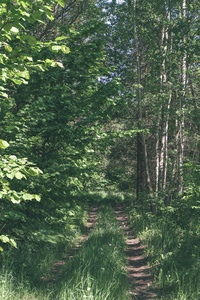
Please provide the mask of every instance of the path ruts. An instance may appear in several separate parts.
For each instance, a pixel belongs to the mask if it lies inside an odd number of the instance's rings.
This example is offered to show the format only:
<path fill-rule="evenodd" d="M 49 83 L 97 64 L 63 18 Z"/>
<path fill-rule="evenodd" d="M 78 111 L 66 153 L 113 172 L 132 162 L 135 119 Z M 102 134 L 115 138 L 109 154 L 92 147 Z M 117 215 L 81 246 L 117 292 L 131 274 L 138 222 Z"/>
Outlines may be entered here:
<path fill-rule="evenodd" d="M 61 260 L 57 261 L 54 263 L 50 272 L 50 276 L 48 277 L 43 277 L 41 278 L 45 284 L 50 285 L 54 285 L 56 281 L 60 274 L 61 268 L 64 264 L 65 265 L 67 260 L 73 258 L 74 254 L 75 255 L 82 245 L 84 241 L 86 241 L 90 232 L 94 227 L 96 223 L 97 219 L 97 215 L 98 207 L 97 205 L 94 205 L 91 209 L 89 213 L 87 222 L 84 233 L 79 239 L 75 245 L 68 250 Z"/>
<path fill-rule="evenodd" d="M 122 205 L 118 204 L 114 209 L 117 219 L 120 223 L 120 225 L 123 230 L 126 237 L 126 241 L 127 247 L 125 251 L 126 252 L 127 268 L 128 277 L 130 282 L 131 288 L 129 293 L 130 295 L 130 299 L 144 300 L 159 299 L 155 292 L 151 289 L 151 285 L 153 280 L 153 276 L 149 272 L 149 268 L 147 264 L 146 258 L 143 253 L 145 246 L 140 245 L 140 241 L 135 235 L 133 231 L 129 229 L 127 218 L 124 212 Z"/>

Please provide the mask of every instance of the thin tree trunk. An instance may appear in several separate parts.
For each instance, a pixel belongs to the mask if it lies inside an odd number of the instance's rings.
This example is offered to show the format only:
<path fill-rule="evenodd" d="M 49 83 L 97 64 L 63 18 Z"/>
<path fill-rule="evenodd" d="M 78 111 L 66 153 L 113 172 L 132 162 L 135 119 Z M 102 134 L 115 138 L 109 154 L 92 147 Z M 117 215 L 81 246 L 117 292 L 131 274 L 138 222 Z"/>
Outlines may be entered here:
<path fill-rule="evenodd" d="M 150 177 L 148 165 L 148 160 L 147 147 L 144 134 L 142 131 L 139 135 L 138 142 L 141 143 L 139 148 L 139 146 L 138 145 L 138 150 L 141 146 L 141 151 L 139 155 L 139 152 L 137 158 L 140 160 L 142 159 L 143 161 L 144 162 L 140 161 L 137 162 L 138 169 L 140 169 L 141 170 L 136 173 L 140 174 L 140 178 L 138 178 L 139 183 L 137 184 L 138 190 L 137 194 L 139 198 L 139 191 L 145 190 L 141 186 L 138 186 L 142 183 L 141 182 L 145 183 L 145 189 L 146 189 L 147 186 L 148 191 L 152 192 L 151 180 Z M 139 129 L 142 129 L 142 105 L 141 84 L 141 63 L 139 45 L 139 41 L 137 32 L 136 19 L 136 12 L 137 0 L 134 0 L 134 30 L 136 45 L 135 43 L 136 48 L 137 68 L 137 90 L 138 110 L 138 125 Z M 143 174 L 141 165 L 144 165 L 144 176 Z M 143 176 L 146 178 L 141 178 L 141 175 Z M 142 157 L 141 156 L 141 152 L 142 153 Z"/>
<path fill-rule="evenodd" d="M 141 164 L 142 160 L 142 156 L 143 158 L 142 151 L 142 146 L 141 135 L 139 132 L 137 135 L 137 191 L 136 189 L 137 200 L 141 199 L 140 198 L 140 194 L 142 191 L 141 189 L 143 181 L 142 179 L 143 175 L 142 177 L 143 172 L 142 163 Z"/>
<path fill-rule="evenodd" d="M 174 186 L 177 186 L 177 182 L 179 179 L 180 178 L 175 178 L 175 176 L 178 169 L 179 171 L 179 156 L 175 155 L 174 160 L 172 171 L 170 183 L 169 192 L 169 197 L 171 200 L 172 190 Z M 177 118 L 175 121 L 175 126 L 177 130 L 176 129 L 175 142 L 175 149 L 179 149 L 179 133 L 180 135 L 179 126 L 179 122 Z"/>
<path fill-rule="evenodd" d="M 168 156 L 168 139 L 169 131 L 168 133 L 169 123 L 169 112 L 171 107 L 171 103 L 172 95 L 171 89 L 169 86 L 169 96 L 167 104 L 163 104 L 162 107 L 162 116 L 161 137 L 161 147 L 160 151 L 159 172 L 159 177 L 160 175 L 159 182 L 160 190 L 162 191 L 166 189 L 167 182 L 167 178 Z M 168 45 L 169 37 L 168 30 L 169 30 L 168 26 L 164 24 L 162 30 L 162 36 L 163 58 L 162 64 L 161 79 L 161 92 L 164 92 L 165 95 L 167 91 L 167 79 L 166 60 L 168 49 Z M 170 1 L 169 4 L 167 16 L 167 19 L 170 23 L 171 16 L 170 5 Z M 171 42 L 170 51 L 172 52 L 173 33 L 171 36 Z M 167 201 L 164 202 L 167 204 Z M 166 8 L 167 6 L 165 2 Z"/>
<path fill-rule="evenodd" d="M 183 167 L 184 147 L 184 139 L 185 141 L 184 132 L 185 125 L 184 114 L 185 101 L 186 91 L 186 68 L 187 68 L 186 64 L 187 54 L 185 49 L 184 52 L 182 62 L 182 89 L 183 87 L 182 97 L 180 97 L 180 128 L 179 126 L 180 134 L 180 144 L 179 163 L 179 195 L 182 196 L 183 192 Z M 184 20 L 186 17 L 186 0 L 183 0 L 182 5 L 182 13 Z M 186 39 L 186 35 L 184 35 L 183 41 L 183 45 L 185 48 Z"/>
<path fill-rule="evenodd" d="M 136 19 L 136 12 L 137 0 L 133 0 L 133 21 L 135 40 L 136 55 L 137 65 L 137 92 L 138 112 L 138 128 L 141 129 L 142 125 L 142 115 L 141 94 L 141 64 L 140 60 L 139 43 L 137 32 Z M 137 140 L 138 144 L 137 149 L 138 149 L 137 158 L 137 175 L 138 173 L 137 180 L 137 196 L 139 201 L 140 199 L 140 193 L 142 190 L 142 183 L 144 183 L 143 178 L 143 167 L 142 167 L 144 162 L 143 159 L 144 155 L 143 146 L 143 141 L 142 132 L 141 134 L 139 131 Z"/>
<path fill-rule="evenodd" d="M 165 145 L 165 160 L 164 173 L 163 186 L 163 190 L 165 190 L 167 185 L 167 180 L 168 162 L 168 146 L 169 128 L 169 118 L 171 105 L 172 97 L 172 93 L 171 86 L 170 86 L 168 103 L 167 110 L 166 122 L 165 129 L 166 136 Z M 171 34 L 171 40 L 170 53 L 172 53 L 173 47 L 173 31 Z M 169 22 L 171 18 L 170 14 L 170 11 L 169 11 L 168 16 Z M 167 206 L 169 202 L 166 198 L 165 203 Z"/>
<path fill-rule="evenodd" d="M 164 173 L 164 168 L 165 164 L 164 164 L 166 145 L 166 133 L 165 128 L 166 130 L 165 117 L 165 104 L 162 104 L 161 107 L 161 147 L 160 151 L 159 168 L 159 181 L 158 179 L 159 185 L 159 190 L 163 191 Z M 166 62 L 167 50 L 168 44 L 167 46 L 168 40 L 168 29 L 164 23 L 162 30 L 162 37 L 161 50 L 163 47 L 163 51 L 162 55 L 163 57 L 162 66 L 160 78 L 161 86 L 161 94 L 166 92 L 166 84 L 167 80 L 166 69 Z"/>
<path fill-rule="evenodd" d="M 169 131 L 168 133 L 169 125 L 169 113 L 171 105 L 171 101 L 172 97 L 171 90 L 170 93 L 168 102 L 167 113 L 167 114 L 165 126 L 165 162 L 164 171 L 163 186 L 163 190 L 167 189 L 166 188 L 167 180 L 167 175 L 168 159 L 168 139 Z"/>
<path fill-rule="evenodd" d="M 161 109 L 160 109 L 158 117 L 157 127 L 156 138 L 156 180 L 155 184 L 156 198 L 158 197 L 159 185 L 159 177 L 160 169 L 159 170 L 160 163 L 160 159 L 159 146 L 160 142 L 159 144 L 159 139 L 160 123 Z"/>

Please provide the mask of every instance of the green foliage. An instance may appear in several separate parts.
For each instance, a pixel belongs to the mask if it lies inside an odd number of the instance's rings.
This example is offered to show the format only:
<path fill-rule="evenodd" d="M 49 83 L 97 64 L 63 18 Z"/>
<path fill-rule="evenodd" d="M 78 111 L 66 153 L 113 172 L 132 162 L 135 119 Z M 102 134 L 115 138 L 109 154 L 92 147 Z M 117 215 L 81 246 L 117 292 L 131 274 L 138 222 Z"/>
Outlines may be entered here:
<path fill-rule="evenodd" d="M 129 210 L 130 221 L 134 229 L 143 242 L 147 245 L 146 252 L 149 258 L 149 263 L 152 267 L 152 271 L 155 275 L 154 285 L 161 290 L 161 299 L 197 299 L 199 294 L 200 273 L 199 275 L 200 254 L 199 247 L 200 243 L 199 236 L 200 223 L 197 217 L 195 222 L 191 221 L 189 229 L 187 225 L 188 219 L 185 219 L 185 224 L 176 217 L 180 213 L 176 210 L 165 210 L 163 215 L 154 215 L 143 207 L 135 207 Z"/>
<path fill-rule="evenodd" d="M 161 282 L 166 280 L 166 286 L 178 287 L 177 281 L 184 283 L 183 272 L 186 272 L 185 278 L 194 273 L 198 277 L 193 261 L 194 253 L 187 259 L 192 271 L 188 273 L 181 265 L 181 258 L 185 259 L 183 249 L 189 249 L 186 238 L 197 247 L 198 243 L 196 237 L 199 231 L 199 159 L 199 120 L 198 116 L 199 104 L 199 81 L 198 34 L 199 14 L 198 5 L 187 2 L 187 13 L 184 19 L 181 1 L 171 1 L 169 6 L 158 1 L 136 1 L 135 11 L 133 1 L 74 1 L 54 0 L 42 1 L 2 0 L 0 6 L 0 116 L 1 120 L 0 133 L 0 250 L 9 249 L 8 244 L 18 248 L 23 257 L 27 254 L 28 244 L 33 252 L 42 245 L 53 248 L 63 241 L 70 241 L 75 232 L 82 227 L 85 214 L 83 203 L 88 201 L 87 191 L 106 188 L 111 190 L 132 191 L 140 180 L 141 190 L 146 190 L 147 180 L 151 181 L 152 195 L 140 194 L 145 208 L 154 208 L 155 216 L 145 211 L 143 215 L 133 214 L 138 223 L 134 226 L 142 226 L 143 235 L 159 248 L 158 252 L 155 256 L 161 267 L 157 274 Z M 182 145 L 189 161 L 183 166 L 184 182 L 184 193 L 177 196 L 182 172 L 181 149 Z M 84 279 L 80 296 L 86 295 L 86 286 L 91 287 L 93 279 L 89 275 L 83 279 L 79 273 L 79 280 Z M 183 56 L 187 51 L 187 73 L 186 88 L 183 88 Z M 138 126 L 138 91 L 141 97 L 142 120 Z M 137 137 L 139 133 L 145 134 L 143 147 L 137 149 Z M 136 152 L 140 154 L 138 166 L 145 156 L 147 162 L 140 164 L 141 170 L 136 174 Z M 156 163 L 160 170 L 158 184 L 156 180 Z M 183 126 L 185 131 L 184 142 L 181 145 L 181 133 Z M 92 294 L 88 292 L 87 297 L 97 297 L 96 291 Z M 160 222 L 163 228 L 155 228 L 155 222 Z M 162 185 L 162 178 L 166 175 L 166 183 Z M 24 269 L 28 270 L 31 266 L 28 262 Z M 101 297 L 110 297 L 106 291 Z M 166 75 L 166 83 L 160 79 Z M 147 167 L 149 167 L 149 178 L 147 178 Z M 172 269 L 173 276 L 167 272 Z M 172 239 L 170 231 L 175 235 Z"/>
<path fill-rule="evenodd" d="M 104 66 L 105 60 L 104 42 L 101 37 L 105 25 L 101 20 L 91 18 L 85 23 L 80 22 L 77 29 L 70 30 L 66 27 L 60 28 L 60 36 L 55 38 L 56 43 L 61 43 L 66 39 L 71 51 L 62 45 L 55 45 L 49 41 L 39 51 L 34 54 L 33 60 L 45 61 L 45 67 L 43 72 L 30 72 L 30 79 L 27 85 L 22 84 L 12 90 L 12 102 L 3 111 L 4 131 L 12 147 L 12 156 L 28 157 L 28 161 L 35 161 L 44 174 L 31 181 L 28 177 L 28 188 L 33 193 L 25 192 L 22 199 L 27 200 L 34 196 L 36 200 L 40 200 L 37 195 L 41 195 L 42 203 L 21 203 L 18 214 L 22 214 L 22 219 L 24 223 L 15 227 L 16 236 L 24 243 L 25 238 L 31 241 L 43 241 L 45 236 L 45 230 L 38 234 L 37 222 L 42 222 L 47 228 L 54 226 L 62 230 L 66 220 L 69 227 L 74 225 L 72 216 L 81 213 L 79 206 L 76 202 L 76 196 L 90 188 L 94 188 L 101 177 L 96 168 L 100 165 L 101 157 L 99 156 L 101 145 L 105 147 L 110 141 L 112 136 L 107 140 L 99 141 L 98 136 L 102 129 L 101 119 L 105 121 L 112 115 L 112 108 L 119 99 L 111 103 L 110 96 L 117 93 L 118 82 L 112 82 L 113 93 L 110 89 L 112 83 L 107 86 L 98 81 L 97 77 L 104 75 L 108 76 L 109 72 L 108 68 Z M 32 166 L 25 172 L 16 166 L 15 171 L 8 173 L 13 179 L 13 186 L 17 187 L 17 193 L 26 188 L 23 182 L 16 184 L 16 178 L 34 174 L 36 170 Z M 53 68 L 50 64 L 52 60 L 60 62 L 62 68 Z M 18 232 L 24 231 L 20 239 Z M 31 239 L 31 232 L 35 233 Z"/>
<path fill-rule="evenodd" d="M 38 241 L 38 244 L 26 243 L 21 250 L 13 249 L 6 253 L 4 253 L 3 260 L 4 269 L 1 270 L 0 295 L 1 299 L 24 299 L 29 298 L 37 300 L 43 299 L 63 299 L 67 300 L 77 298 L 84 299 L 86 295 L 90 299 L 127 299 L 126 292 L 128 288 L 126 273 L 124 269 L 125 261 L 123 250 L 125 246 L 125 238 L 124 236 L 110 204 L 110 199 L 114 200 L 114 195 L 108 198 L 105 193 L 93 195 L 86 195 L 87 199 L 90 199 L 91 205 L 97 200 L 99 200 L 98 224 L 79 250 L 72 259 L 65 259 L 66 264 L 62 267 L 60 276 L 54 281 L 54 285 L 50 284 L 46 285 L 45 280 L 51 277 L 50 269 L 56 260 L 60 261 L 60 257 L 65 254 L 72 241 L 77 243 L 75 237 L 78 232 L 77 228 L 75 236 L 72 232 L 72 237 L 70 241 L 57 237 L 56 243 Z M 66 233 L 69 234 L 72 229 L 66 228 Z M 58 228 L 55 235 L 59 235 L 59 230 Z M 45 235 L 50 237 L 49 232 Z"/>
<path fill-rule="evenodd" d="M 62 66 L 62 64 L 58 62 L 53 63 L 52 59 L 41 60 L 33 59 L 41 50 L 41 48 L 51 46 L 52 50 L 60 50 L 66 54 L 70 52 L 69 48 L 64 45 L 57 45 L 58 41 L 50 41 L 45 43 L 38 41 L 37 37 L 33 36 L 32 27 L 40 22 L 43 22 L 45 14 L 51 19 L 51 11 L 56 2 L 50 1 L 44 5 L 41 1 L 27 2 L 21 1 L 2 1 L 0 7 L 0 14 L 1 22 L 0 29 L 1 33 L 0 44 L 1 49 L 0 62 L 1 66 L 0 79 L 0 95 L 3 101 L 0 110 L 3 118 L 6 114 L 9 115 L 6 110 L 12 107 L 13 102 L 10 96 L 10 89 L 16 85 L 27 84 L 30 77 L 30 70 L 39 68 L 40 71 L 44 71 L 49 65 Z M 1 155 L 0 162 L 0 183 L 1 189 L 0 193 L 1 203 L 1 230 L 8 232 L 9 236 L 5 235 L 0 236 L 3 243 L 7 242 L 16 247 L 16 244 L 11 237 L 15 228 L 15 224 L 21 217 L 22 223 L 26 218 L 22 208 L 23 204 L 16 208 L 16 204 L 20 204 L 23 201 L 29 201 L 33 199 L 40 202 L 40 197 L 36 192 L 35 194 L 29 193 L 30 187 L 26 190 L 23 185 L 16 183 L 21 179 L 41 174 L 43 172 L 26 158 L 19 158 L 15 155 Z M 0 139 L 0 148 L 5 149 L 10 145 L 5 141 Z M 5 98 L 9 99 L 7 102 Z M 31 182 L 28 183 L 32 186 Z"/>
<path fill-rule="evenodd" d="M 29 162 L 26 158 L 20 159 L 13 155 L 0 155 L 0 191 L 1 207 L 1 211 L 0 215 L 1 219 L 0 223 L 1 231 L 4 227 L 9 226 L 10 228 L 9 236 L 5 235 L 1 235 L 0 238 L 1 242 L 8 243 L 13 246 L 17 248 L 17 245 L 13 238 L 12 227 L 11 223 L 8 225 L 11 219 L 19 220 L 18 207 L 16 210 L 14 206 L 22 201 L 29 201 L 33 199 L 40 202 L 40 196 L 36 194 L 31 194 L 24 190 L 18 191 L 16 187 L 16 182 L 24 178 L 27 179 L 28 176 L 35 176 L 43 172 L 39 168 L 35 167 L 33 163 Z M 5 149 L 10 145 L 5 141 L 0 139 L 0 148 Z M 0 247 L 0 250 L 3 251 L 3 247 Z"/>
<path fill-rule="evenodd" d="M 43 47 L 51 46 L 51 50 L 61 50 L 65 53 L 69 53 L 69 48 L 64 45 L 57 45 L 57 41 L 52 41 L 45 43 L 38 40 L 37 36 L 31 31 L 36 24 L 40 23 L 44 23 L 44 16 L 46 15 L 49 19 L 53 20 L 53 16 L 51 12 L 56 1 L 47 0 L 46 4 L 39 0 L 34 2 L 30 1 L 26 2 L 20 0 L 14 1 L 5 1 L 1 2 L 0 9 L 1 25 L 0 30 L 1 34 L 0 43 L 1 50 L 0 61 L 1 66 L 0 81 L 1 97 L 8 97 L 8 89 L 5 85 L 13 83 L 18 85 L 23 84 L 27 84 L 30 77 L 30 73 L 31 69 L 38 69 L 42 72 L 45 68 L 45 61 L 35 60 L 32 58 L 37 56 L 35 55 L 40 52 Z M 54 60 L 48 60 L 48 63 L 52 64 Z M 55 65 L 59 65 L 56 62 Z"/>

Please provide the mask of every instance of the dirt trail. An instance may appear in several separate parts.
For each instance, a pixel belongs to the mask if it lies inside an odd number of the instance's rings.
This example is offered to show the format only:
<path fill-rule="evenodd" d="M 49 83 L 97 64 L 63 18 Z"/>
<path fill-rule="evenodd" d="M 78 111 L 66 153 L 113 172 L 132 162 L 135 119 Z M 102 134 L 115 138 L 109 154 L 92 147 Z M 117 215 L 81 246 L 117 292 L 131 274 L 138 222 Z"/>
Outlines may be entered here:
<path fill-rule="evenodd" d="M 59 276 L 61 271 L 62 266 L 66 264 L 67 260 L 73 258 L 73 257 L 80 248 L 82 245 L 84 241 L 86 241 L 90 232 L 93 228 L 94 227 L 97 220 L 97 216 L 98 206 L 96 205 L 94 205 L 91 209 L 89 213 L 87 222 L 84 233 L 73 247 L 70 248 L 62 258 L 61 260 L 57 261 L 54 263 L 50 272 L 50 276 L 48 277 L 43 277 L 41 278 L 46 285 L 54 285 L 56 280 Z"/>
<path fill-rule="evenodd" d="M 131 290 L 130 295 L 130 299 L 145 300 L 155 299 L 159 299 L 158 295 L 154 292 L 151 286 L 153 280 L 153 276 L 149 273 L 149 269 L 147 263 L 146 258 L 143 253 L 145 246 L 140 245 L 140 242 L 131 229 L 129 228 L 127 218 L 124 212 L 123 205 L 117 204 L 114 209 L 116 217 L 120 224 L 123 230 L 126 240 L 127 247 L 125 251 L 126 254 L 128 278 L 130 282 Z M 91 210 L 89 214 L 85 233 L 81 237 L 75 246 L 69 249 L 63 258 L 59 261 L 55 262 L 51 270 L 50 275 L 48 278 L 43 277 L 42 279 L 44 283 L 48 286 L 54 285 L 56 280 L 59 276 L 61 271 L 62 266 L 67 263 L 68 259 L 71 259 L 80 248 L 85 240 L 86 241 L 90 232 L 96 224 L 98 208 L 96 204 Z"/>
<path fill-rule="evenodd" d="M 154 277 L 150 274 L 148 265 L 147 264 L 146 258 L 143 253 L 145 246 L 141 246 L 139 239 L 135 235 L 133 231 L 129 229 L 127 218 L 124 212 L 122 205 L 118 204 L 114 209 L 117 219 L 120 223 L 126 237 L 126 242 L 127 246 L 126 251 L 127 269 L 129 281 L 131 286 L 130 299 L 145 300 L 158 299 L 158 295 L 154 292 L 151 286 Z"/>

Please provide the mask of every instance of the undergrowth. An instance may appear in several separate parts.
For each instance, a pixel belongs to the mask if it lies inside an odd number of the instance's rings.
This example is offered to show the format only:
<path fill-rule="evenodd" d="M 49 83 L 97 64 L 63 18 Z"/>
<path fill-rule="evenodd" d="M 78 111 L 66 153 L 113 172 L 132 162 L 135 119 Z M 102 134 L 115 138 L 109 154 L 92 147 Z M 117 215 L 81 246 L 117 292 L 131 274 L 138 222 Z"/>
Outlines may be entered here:
<path fill-rule="evenodd" d="M 166 211 L 165 213 L 158 215 L 153 214 L 143 207 L 136 206 L 129 207 L 129 218 L 131 225 L 142 241 L 147 245 L 146 250 L 146 254 L 149 259 L 149 263 L 152 267 L 152 271 L 155 275 L 154 285 L 163 292 L 159 299 L 174 300 L 193 300 L 200 299 L 200 237 L 198 233 L 200 225 L 197 221 L 189 230 L 182 227 L 178 222 L 173 212 Z"/>
<path fill-rule="evenodd" d="M 78 207 L 76 215 L 69 216 L 68 214 L 61 224 L 54 224 L 51 219 L 48 224 L 38 222 L 37 226 L 34 226 L 38 229 L 33 232 L 32 237 L 28 237 L 19 244 L 17 249 L 13 248 L 7 249 L 0 255 L 0 299 L 3 300 L 26 300 L 43 300 L 49 299 L 50 292 L 44 286 L 43 280 L 41 278 L 49 276 L 53 263 L 61 258 L 63 254 L 67 251 L 80 236 L 82 233 L 87 216 L 87 205 L 83 205 Z"/>
<path fill-rule="evenodd" d="M 77 252 L 73 258 L 67 260 L 60 276 L 54 285 L 46 285 L 41 278 L 44 277 L 48 278 L 53 264 L 55 261 L 59 260 L 80 234 L 78 227 L 66 226 L 66 240 L 60 239 L 59 231 L 56 233 L 56 227 L 53 234 L 46 235 L 45 240 L 34 240 L 30 243 L 28 242 L 22 245 L 17 249 L 12 249 L 4 253 L 1 257 L 0 282 L 0 300 L 70 300 L 74 299 L 113 300 L 123 300 L 127 299 L 127 276 L 124 268 L 125 260 L 123 251 L 125 246 L 125 239 L 117 221 L 111 205 L 109 203 L 113 204 L 116 200 L 123 200 L 120 195 L 117 199 L 115 194 L 102 193 L 88 195 L 88 204 L 92 205 L 95 199 L 99 204 L 98 221 L 96 226 L 90 234 L 87 241 L 84 242 L 82 248 Z M 85 211 L 82 211 L 82 217 L 85 218 Z M 39 233 L 44 232 L 41 227 Z"/>

